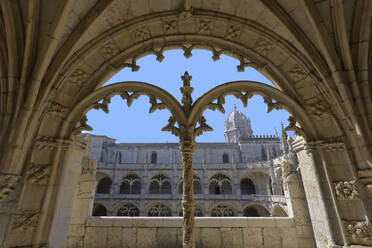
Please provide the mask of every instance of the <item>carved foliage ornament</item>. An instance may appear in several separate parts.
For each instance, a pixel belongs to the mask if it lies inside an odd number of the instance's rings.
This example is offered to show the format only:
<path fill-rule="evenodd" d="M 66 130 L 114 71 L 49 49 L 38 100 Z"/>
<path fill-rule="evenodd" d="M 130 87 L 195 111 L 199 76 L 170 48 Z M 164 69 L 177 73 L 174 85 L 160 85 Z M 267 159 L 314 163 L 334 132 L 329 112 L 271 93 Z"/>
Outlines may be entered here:
<path fill-rule="evenodd" d="M 241 31 L 241 28 L 240 27 L 231 25 L 227 30 L 226 34 L 226 38 L 233 40 L 238 39 L 240 35 Z"/>
<path fill-rule="evenodd" d="M 164 21 L 163 24 L 164 32 L 167 34 L 171 34 L 177 32 L 178 28 L 178 24 L 176 20 L 166 20 L 168 21 Z"/>
<path fill-rule="evenodd" d="M 51 164 L 30 164 L 30 165 L 27 171 L 27 180 L 32 183 L 39 184 L 47 184 L 49 180 L 49 178 L 51 171 Z"/>
<path fill-rule="evenodd" d="M 14 230 L 17 229 L 24 230 L 29 228 L 33 228 L 37 227 L 39 216 L 39 212 L 36 210 L 25 210 L 20 213 L 20 214 L 15 216 L 12 227 Z"/>
<path fill-rule="evenodd" d="M 361 242 L 362 243 L 367 242 L 372 240 L 372 232 L 370 223 L 367 221 L 348 221 L 350 222 L 345 222 L 345 228 L 346 234 L 349 240 L 353 243 L 357 243 Z"/>
<path fill-rule="evenodd" d="M 15 190 L 16 184 L 18 182 L 19 176 L 13 175 L 0 174 L 0 201 L 3 200 L 5 200 L 10 194 L 12 192 Z"/>
<path fill-rule="evenodd" d="M 296 120 L 293 116 L 289 116 L 288 120 L 289 124 L 284 128 L 284 131 L 294 131 L 296 135 L 300 136 L 304 136 L 304 132 L 302 128 L 301 127 L 297 125 L 297 121 Z"/>
<path fill-rule="evenodd" d="M 357 182 L 356 180 L 351 180 L 353 181 L 341 181 L 334 183 L 336 194 L 338 199 L 343 200 L 349 200 L 358 199 L 359 197 Z"/>

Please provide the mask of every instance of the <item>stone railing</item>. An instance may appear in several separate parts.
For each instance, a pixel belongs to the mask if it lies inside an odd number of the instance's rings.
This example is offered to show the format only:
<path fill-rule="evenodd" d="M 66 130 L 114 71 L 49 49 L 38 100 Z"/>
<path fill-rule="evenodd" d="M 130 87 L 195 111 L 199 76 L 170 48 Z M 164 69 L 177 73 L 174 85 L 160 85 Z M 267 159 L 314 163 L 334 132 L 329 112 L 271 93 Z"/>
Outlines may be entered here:
<path fill-rule="evenodd" d="M 270 218 L 272 217 L 248 218 L 225 217 L 223 218 L 200 217 L 195 219 L 196 235 L 196 247 L 214 248 L 272 247 L 281 248 L 314 247 L 312 229 L 307 227 L 296 229 L 295 223 L 292 218 L 282 217 Z M 182 247 L 182 217 L 177 217 L 89 217 L 86 222 L 83 233 L 77 233 L 78 237 L 70 236 L 67 243 L 67 247 L 88 247 L 92 248 L 111 247 L 145 248 L 165 248 L 169 247 L 173 248 Z"/>

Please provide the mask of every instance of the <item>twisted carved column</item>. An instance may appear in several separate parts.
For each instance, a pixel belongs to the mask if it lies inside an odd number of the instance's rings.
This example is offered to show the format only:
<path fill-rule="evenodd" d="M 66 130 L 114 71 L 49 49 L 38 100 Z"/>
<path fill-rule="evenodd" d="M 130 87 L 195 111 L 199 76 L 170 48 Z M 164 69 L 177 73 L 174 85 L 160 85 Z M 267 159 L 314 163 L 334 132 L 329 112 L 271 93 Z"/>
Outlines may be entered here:
<path fill-rule="evenodd" d="M 183 196 L 182 200 L 183 214 L 183 248 L 195 248 L 195 239 L 194 216 L 194 206 L 195 208 L 193 185 L 193 176 L 192 161 L 194 150 L 194 142 L 190 141 L 180 141 L 180 149 L 182 156 L 182 160 L 183 168 L 182 166 L 183 188 Z"/>

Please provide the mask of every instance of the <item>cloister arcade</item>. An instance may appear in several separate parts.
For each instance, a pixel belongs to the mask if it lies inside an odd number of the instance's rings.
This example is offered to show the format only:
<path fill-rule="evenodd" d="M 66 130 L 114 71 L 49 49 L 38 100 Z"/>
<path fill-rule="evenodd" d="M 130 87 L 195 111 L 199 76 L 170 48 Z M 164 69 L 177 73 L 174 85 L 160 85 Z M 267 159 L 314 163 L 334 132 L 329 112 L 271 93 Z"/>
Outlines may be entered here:
<path fill-rule="evenodd" d="M 79 244 L 89 248 L 93 239 L 97 247 L 108 247 L 113 242 L 131 244 L 135 247 L 147 247 L 152 244 L 188 247 L 227 247 L 227 243 L 235 247 L 253 246 L 296 247 L 368 247 L 372 245 L 372 132 L 371 67 L 372 61 L 371 36 L 372 2 L 368 0 L 348 1 L 326 0 L 320 1 L 266 0 L 218 1 L 184 0 L 150 1 L 135 0 L 79 1 L 21 1 L 1 0 L 0 5 L 0 179 L 0 247 L 64 247 Z M 126 229 L 126 222 L 120 222 L 126 232 L 120 231 L 120 242 L 110 236 L 116 229 L 103 218 L 92 219 L 87 213 L 93 210 L 84 197 L 84 185 L 90 185 L 89 176 L 95 174 L 93 162 L 88 162 L 88 167 L 81 167 L 87 143 L 77 135 L 88 128 L 84 114 L 93 107 L 105 110 L 112 95 L 122 94 L 129 104 L 135 97 L 135 92 L 156 95 L 153 107 L 170 107 L 172 117 L 165 129 L 178 135 L 184 163 L 183 221 L 168 230 L 172 239 L 157 235 L 158 231 L 168 227 L 159 223 L 148 228 L 135 226 L 132 233 Z M 263 94 L 270 109 L 284 107 L 292 114 L 288 128 L 297 132 L 292 149 L 299 163 L 296 169 L 290 161 L 285 161 L 281 173 L 285 195 L 291 195 L 289 217 L 281 220 L 266 219 L 265 225 L 255 226 L 254 222 L 234 220 L 239 235 L 233 236 L 223 231 L 227 224 L 220 222 L 219 227 L 205 227 L 207 223 L 202 221 L 195 228 L 192 165 L 191 156 L 195 137 L 208 129 L 203 113 L 207 105 L 221 110 L 223 94 L 238 91 L 244 103 L 250 94 Z M 223 53 L 240 60 L 236 70 L 242 71 L 249 66 L 254 67 L 275 83 L 275 88 L 248 81 L 237 82 L 216 87 L 193 105 L 186 93 L 182 105 L 162 90 L 152 85 L 135 82 L 127 82 L 114 86 L 100 87 L 110 76 L 127 66 L 134 71 L 140 70 L 137 59 L 153 53 L 160 62 L 164 57 L 163 52 L 168 49 L 182 49 L 186 57 L 192 56 L 192 49 L 208 49 L 216 61 Z M 148 211 L 155 216 L 169 216 L 172 210 L 161 203 L 149 207 Z M 212 215 L 234 214 L 236 210 L 225 204 L 211 210 Z M 77 213 L 72 210 L 77 203 L 85 206 Z M 106 231 L 96 238 L 93 229 Z M 75 235 L 69 236 L 70 224 L 74 227 Z M 183 238 L 178 240 L 178 232 L 183 233 Z M 199 238 L 195 241 L 195 230 Z M 135 241 L 128 239 L 135 236 Z"/>

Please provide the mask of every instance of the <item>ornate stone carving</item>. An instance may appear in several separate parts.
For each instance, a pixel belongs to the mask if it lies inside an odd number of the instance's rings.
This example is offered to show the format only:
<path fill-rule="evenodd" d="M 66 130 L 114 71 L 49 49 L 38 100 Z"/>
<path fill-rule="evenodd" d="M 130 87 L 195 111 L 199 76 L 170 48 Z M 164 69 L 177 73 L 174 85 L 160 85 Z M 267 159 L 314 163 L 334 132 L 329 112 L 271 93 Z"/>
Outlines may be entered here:
<path fill-rule="evenodd" d="M 120 63 L 120 64 L 116 66 L 116 68 L 120 68 L 121 69 L 127 67 L 131 68 L 132 72 L 136 72 L 139 71 L 140 68 L 141 67 L 136 64 L 136 60 L 134 57 L 131 62 L 132 63 Z"/>
<path fill-rule="evenodd" d="M 288 70 L 288 74 L 296 81 L 298 81 L 306 77 L 307 75 L 300 66 L 296 64 L 289 72 Z"/>
<path fill-rule="evenodd" d="M 266 104 L 267 104 L 267 108 L 266 112 L 269 113 L 274 109 L 277 110 L 283 109 L 283 105 L 281 103 L 277 102 L 273 102 L 271 98 L 269 97 L 263 97 L 265 105 Z"/>
<path fill-rule="evenodd" d="M 80 85 L 84 83 L 88 76 L 86 72 L 79 68 L 76 68 L 71 74 L 68 79 L 69 82 L 71 83 Z"/>
<path fill-rule="evenodd" d="M 200 135 L 204 132 L 209 131 L 213 131 L 213 128 L 211 127 L 207 124 L 206 125 L 206 121 L 205 117 L 202 116 L 199 121 L 199 128 L 198 126 L 195 130 L 195 136 L 199 136 Z"/>
<path fill-rule="evenodd" d="M 51 103 L 50 101 L 50 106 L 48 110 L 48 112 L 50 112 L 61 113 L 61 114 L 66 112 L 69 108 L 57 102 L 52 101 Z"/>
<path fill-rule="evenodd" d="M 67 149 L 71 142 L 71 140 L 67 140 L 53 137 L 47 136 L 41 136 L 37 138 L 34 144 L 36 148 L 41 149 L 47 149 L 51 150 L 56 148 L 61 147 L 64 149 Z"/>
<path fill-rule="evenodd" d="M 297 121 L 296 120 L 293 116 L 289 116 L 290 117 L 288 119 L 289 123 L 284 129 L 284 131 L 294 131 L 296 135 L 303 136 L 304 136 L 304 132 L 302 128 L 296 125 Z"/>
<path fill-rule="evenodd" d="M 93 130 L 93 128 L 87 124 L 88 119 L 87 118 L 85 114 L 77 124 L 73 131 L 73 135 L 75 135 L 79 134 L 83 131 L 89 131 Z"/>
<path fill-rule="evenodd" d="M 255 62 L 249 61 L 245 61 L 245 59 L 243 58 L 240 59 L 240 64 L 236 67 L 238 72 L 243 72 L 245 71 L 245 67 L 251 67 L 257 70 L 261 70 L 264 66 L 265 68 L 265 64 L 258 64 Z"/>
<path fill-rule="evenodd" d="M 111 98 L 112 97 L 109 96 L 105 97 L 101 100 L 95 103 L 92 107 L 93 108 L 98 110 L 100 109 L 106 113 L 108 114 L 109 113 L 109 109 L 108 106 L 111 102 Z"/>
<path fill-rule="evenodd" d="M 150 31 L 147 27 L 142 27 L 137 29 L 133 32 L 134 36 L 134 37 L 136 41 L 140 41 L 147 40 L 151 38 Z"/>
<path fill-rule="evenodd" d="M 16 184 L 18 181 L 20 177 L 15 175 L 4 174 L 0 174 L 0 201 L 5 200 L 10 194 L 12 192 L 15 190 Z"/>
<path fill-rule="evenodd" d="M 163 22 L 163 28 L 165 33 L 168 34 L 172 34 L 177 32 L 178 30 L 178 22 L 175 20 L 167 20 Z"/>
<path fill-rule="evenodd" d="M 264 55 L 267 55 L 270 50 L 272 49 L 273 45 L 271 43 L 264 39 L 260 39 L 256 44 L 254 48 L 259 52 Z"/>
<path fill-rule="evenodd" d="M 168 124 L 160 130 L 165 131 L 171 132 L 174 135 L 178 137 L 180 137 L 180 129 L 176 127 L 175 126 L 176 120 L 171 116 L 168 120 Z"/>
<path fill-rule="evenodd" d="M 118 53 L 119 50 L 117 46 L 113 41 L 110 41 L 104 45 L 99 49 L 101 54 L 106 58 L 109 58 L 113 56 Z"/>
<path fill-rule="evenodd" d="M 234 40 L 239 38 L 239 37 L 241 33 L 241 29 L 240 27 L 231 25 L 227 30 L 225 37 L 228 39 Z"/>
<path fill-rule="evenodd" d="M 345 144 L 342 137 L 333 137 L 325 139 L 312 141 L 308 142 L 308 146 L 313 147 L 317 147 L 324 150 L 325 151 L 329 152 L 336 151 L 340 151 L 345 149 Z"/>
<path fill-rule="evenodd" d="M 183 105 L 183 107 L 186 113 L 189 113 L 191 109 L 191 105 L 193 101 L 192 98 L 191 93 L 193 92 L 193 88 L 190 86 L 190 82 L 192 78 L 187 71 L 186 71 L 182 77 L 181 75 L 181 78 L 183 82 L 183 87 L 180 88 L 181 94 L 182 92 L 182 97 L 181 101 Z"/>
<path fill-rule="evenodd" d="M 51 164 L 30 164 L 28 169 L 26 177 L 27 179 L 30 183 L 41 184 L 46 184 L 48 183 L 51 171 Z"/>
<path fill-rule="evenodd" d="M 222 113 L 225 113 L 225 108 L 224 110 L 223 104 L 225 104 L 225 97 L 221 96 L 217 98 L 217 103 L 213 103 L 213 102 L 207 105 L 208 109 L 214 110 L 212 111 L 218 110 Z"/>
<path fill-rule="evenodd" d="M 338 199 L 343 200 L 349 200 L 358 199 L 359 197 L 357 182 L 356 180 L 353 180 L 349 181 L 343 181 L 335 182 L 334 185 L 336 194 Z"/>
<path fill-rule="evenodd" d="M 37 227 L 39 216 L 39 211 L 37 210 L 23 210 L 20 214 L 15 216 L 13 222 L 12 226 L 13 230 L 17 229 L 24 230 L 29 228 L 33 228 Z"/>
<path fill-rule="evenodd" d="M 244 107 L 247 107 L 248 103 L 248 99 L 252 98 L 253 96 L 254 95 L 250 92 L 245 91 L 247 92 L 242 93 L 244 92 L 233 92 L 232 95 L 233 95 L 238 99 L 240 99 Z"/>
<path fill-rule="evenodd" d="M 321 101 L 317 101 L 317 102 L 312 103 L 307 106 L 310 108 L 311 113 L 315 116 L 320 118 L 324 116 L 325 115 L 329 114 L 328 109 L 328 108 L 325 102 Z"/>
<path fill-rule="evenodd" d="M 357 244 L 359 243 L 370 242 L 372 239 L 372 232 L 370 224 L 368 221 L 348 221 L 344 223 L 346 234 L 351 243 Z"/>
<path fill-rule="evenodd" d="M 211 31 L 212 24 L 211 23 L 213 22 L 206 20 L 200 20 L 198 26 L 198 32 L 201 34 L 209 34 Z"/>
<path fill-rule="evenodd" d="M 120 95 L 122 99 L 127 101 L 127 106 L 130 107 L 135 99 L 138 99 L 141 95 L 141 93 L 135 92 L 134 92 L 131 94 L 128 93 L 130 92 L 122 92 Z"/>
<path fill-rule="evenodd" d="M 190 58 L 192 55 L 192 53 L 193 45 L 183 45 L 182 48 L 184 52 L 184 54 L 183 54 L 186 58 Z"/>
<path fill-rule="evenodd" d="M 153 50 L 153 54 L 156 56 L 156 60 L 160 62 L 162 62 L 164 58 L 163 52 L 164 48 L 163 46 L 161 49 L 157 50 Z"/>

